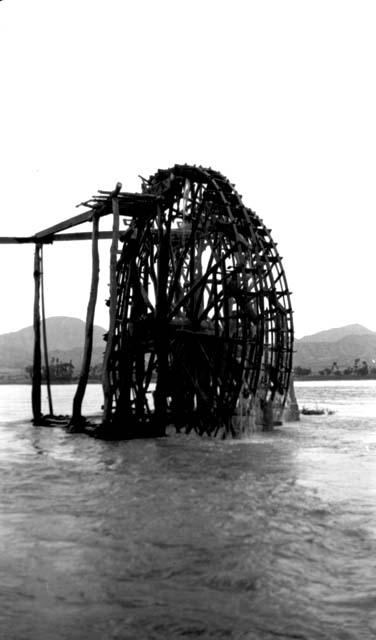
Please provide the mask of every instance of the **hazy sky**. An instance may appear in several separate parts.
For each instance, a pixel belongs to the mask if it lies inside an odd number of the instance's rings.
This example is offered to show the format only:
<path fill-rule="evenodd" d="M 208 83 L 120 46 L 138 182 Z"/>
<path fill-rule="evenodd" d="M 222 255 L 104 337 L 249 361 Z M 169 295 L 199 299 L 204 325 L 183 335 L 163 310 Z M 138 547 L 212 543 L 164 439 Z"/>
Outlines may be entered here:
<path fill-rule="evenodd" d="M 241 193 L 245 204 L 256 210 L 273 233 L 284 261 L 293 301 L 297 336 L 358 321 L 376 331 L 376 201 L 375 186 L 376 164 L 376 3 L 372 0 L 192 0 L 188 3 L 175 0 L 3 0 L 0 4 L 1 99 L 0 104 L 0 235 L 28 235 L 78 213 L 74 206 L 102 188 L 112 189 L 119 179 L 126 190 L 139 190 L 138 173 L 147 177 L 158 169 L 182 162 L 210 166 L 227 175 Z M 56 244 L 45 250 L 47 315 L 69 315 L 85 318 L 89 288 L 90 244 Z M 0 334 L 32 324 L 33 247 L 0 245 L 1 293 Z M 108 243 L 102 244 L 101 283 L 96 322 L 107 327 Z"/>

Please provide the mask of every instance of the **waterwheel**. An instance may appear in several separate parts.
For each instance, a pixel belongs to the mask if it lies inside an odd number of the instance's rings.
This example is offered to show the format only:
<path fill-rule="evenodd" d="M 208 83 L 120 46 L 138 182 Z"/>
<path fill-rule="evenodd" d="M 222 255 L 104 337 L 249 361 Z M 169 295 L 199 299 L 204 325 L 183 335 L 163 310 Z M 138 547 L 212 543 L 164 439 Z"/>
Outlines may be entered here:
<path fill-rule="evenodd" d="M 176 429 L 223 437 L 234 432 L 233 420 L 240 393 L 245 391 L 262 404 L 273 400 L 278 394 L 282 405 L 288 388 L 292 353 L 292 312 L 284 270 L 269 231 L 255 214 L 244 206 L 235 189 L 223 175 L 210 169 L 179 165 L 159 172 L 143 183 L 143 192 L 155 196 L 156 207 L 131 220 L 123 238 L 123 247 L 117 267 L 117 315 L 114 345 L 110 361 L 112 398 L 112 425 L 126 437 L 163 434 L 167 424 L 174 424 Z"/>

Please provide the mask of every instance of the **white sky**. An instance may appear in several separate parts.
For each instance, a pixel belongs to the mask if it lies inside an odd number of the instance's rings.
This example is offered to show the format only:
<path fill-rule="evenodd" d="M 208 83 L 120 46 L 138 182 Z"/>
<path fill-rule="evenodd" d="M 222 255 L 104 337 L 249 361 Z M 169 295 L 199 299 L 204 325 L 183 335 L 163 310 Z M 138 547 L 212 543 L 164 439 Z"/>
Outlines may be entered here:
<path fill-rule="evenodd" d="M 139 190 L 138 173 L 147 177 L 158 169 L 184 162 L 212 167 L 227 175 L 241 193 L 245 204 L 255 210 L 272 230 L 284 262 L 293 300 L 297 336 L 358 321 L 376 331 L 376 255 L 375 179 L 376 171 L 376 3 L 372 0 L 192 0 L 188 3 L 175 0 L 3 0 L 0 4 L 0 235 L 28 235 L 80 212 L 74 206 L 102 188 L 112 189 L 119 179 L 126 190 Z M 89 290 L 90 244 L 57 243 L 45 251 L 47 315 L 68 315 L 85 318 Z M 33 247 L 0 246 L 0 334 L 32 324 Z M 102 286 L 98 301 L 97 323 L 107 326 L 108 309 L 103 305 L 108 277 L 108 243 L 103 244 L 101 272 Z"/>

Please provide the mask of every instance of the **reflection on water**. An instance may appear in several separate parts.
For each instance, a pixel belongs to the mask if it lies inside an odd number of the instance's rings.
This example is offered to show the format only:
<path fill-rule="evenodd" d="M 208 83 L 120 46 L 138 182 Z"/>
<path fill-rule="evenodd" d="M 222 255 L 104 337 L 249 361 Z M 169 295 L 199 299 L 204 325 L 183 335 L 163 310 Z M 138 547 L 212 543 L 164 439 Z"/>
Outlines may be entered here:
<path fill-rule="evenodd" d="M 0 385 L 0 422 L 14 420 L 26 420 L 31 419 L 32 414 L 31 409 L 31 385 Z M 76 385 L 66 384 L 68 385 L 52 385 L 53 409 L 55 415 L 71 415 L 73 399 L 76 388 Z M 89 384 L 87 387 L 82 408 L 84 416 L 100 412 L 101 405 L 103 404 L 103 396 L 101 384 Z M 43 384 L 41 397 L 42 401 L 42 413 L 49 413 L 48 405 L 47 390 Z"/>
<path fill-rule="evenodd" d="M 0 426 L 0 462 L 2 490 L 0 496 L 0 628 L 4 638 L 21 640 L 48 639 L 199 638 L 270 639 L 274 638 L 333 639 L 372 639 L 376 633 L 376 592 L 374 584 L 376 565 L 376 529 L 375 418 L 335 414 L 331 416 L 307 417 L 299 424 L 286 425 L 270 434 L 256 434 L 247 441 L 220 442 L 179 435 L 164 439 L 113 443 L 97 441 L 81 435 L 69 435 L 59 429 L 35 428 L 25 421 Z M 314 391 L 297 388 L 299 400 L 308 403 Z M 319 403 L 330 394 L 320 388 L 313 401 Z M 371 415 L 373 389 L 369 387 L 369 411 Z"/>

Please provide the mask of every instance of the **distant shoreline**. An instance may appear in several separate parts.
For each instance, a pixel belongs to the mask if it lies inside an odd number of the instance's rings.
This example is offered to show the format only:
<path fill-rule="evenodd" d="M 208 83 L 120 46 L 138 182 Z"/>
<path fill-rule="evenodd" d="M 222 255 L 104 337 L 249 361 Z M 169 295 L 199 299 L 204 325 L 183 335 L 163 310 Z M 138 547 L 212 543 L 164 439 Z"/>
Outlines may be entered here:
<path fill-rule="evenodd" d="M 374 374 L 365 376 L 353 375 L 335 375 L 327 376 L 321 375 L 299 376 L 294 376 L 294 381 L 302 381 L 306 382 L 313 381 L 334 381 L 338 382 L 343 381 L 369 380 L 376 380 L 376 375 Z"/>
<path fill-rule="evenodd" d="M 363 376 L 352 375 L 332 376 L 322 376 L 318 375 L 302 376 L 294 376 L 294 382 L 310 382 L 323 381 L 321 382 L 332 381 L 339 382 L 343 381 L 372 380 L 376 380 L 376 375 Z M 0 385 L 26 385 L 31 387 L 32 385 L 31 380 L 24 380 L 0 379 Z M 67 381 L 52 381 L 51 385 L 61 386 L 64 385 L 77 385 L 79 379 L 74 379 Z M 88 380 L 87 384 L 102 384 L 100 380 L 92 379 Z M 46 381 L 42 381 L 42 386 L 46 385 Z"/>
<path fill-rule="evenodd" d="M 10 379 L 6 380 L 0 380 L 0 385 L 23 385 L 32 386 L 31 380 L 14 380 Z M 70 385 L 77 385 L 79 379 L 74 379 L 67 381 L 51 381 L 51 385 L 55 386 Z M 87 384 L 101 384 L 101 380 L 91 379 L 93 380 L 88 380 Z M 46 381 L 42 381 L 42 386 L 46 386 Z"/>

